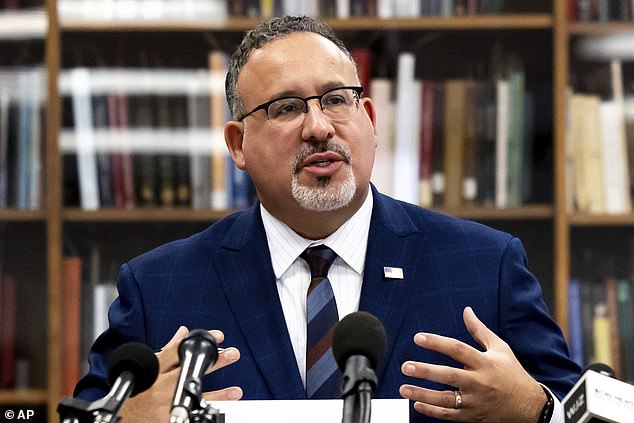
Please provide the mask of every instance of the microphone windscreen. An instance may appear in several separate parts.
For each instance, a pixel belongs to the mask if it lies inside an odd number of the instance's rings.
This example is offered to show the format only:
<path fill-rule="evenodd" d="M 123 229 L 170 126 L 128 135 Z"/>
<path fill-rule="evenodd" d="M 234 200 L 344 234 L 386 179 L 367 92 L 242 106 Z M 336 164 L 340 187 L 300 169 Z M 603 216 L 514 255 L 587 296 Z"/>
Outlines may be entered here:
<path fill-rule="evenodd" d="M 615 378 L 615 371 L 608 365 L 604 363 L 597 362 L 589 364 L 589 365 L 583 369 L 582 374 L 583 374 L 589 370 L 591 370 L 609 377 Z"/>
<path fill-rule="evenodd" d="M 128 371 L 132 373 L 134 378 L 134 387 L 131 396 L 133 396 L 148 389 L 155 381 L 158 375 L 159 367 L 158 359 L 151 349 L 143 343 L 135 342 L 129 342 L 116 348 L 110 355 L 108 361 L 108 379 L 111 386 L 124 371 Z"/>
<path fill-rule="evenodd" d="M 354 355 L 360 355 L 368 358 L 373 369 L 375 370 L 385 350 L 387 342 L 387 335 L 383 324 L 374 316 L 368 312 L 361 311 L 350 314 L 344 317 L 337 325 L 334 330 L 333 337 L 333 355 L 340 369 L 345 369 L 347 359 Z"/>

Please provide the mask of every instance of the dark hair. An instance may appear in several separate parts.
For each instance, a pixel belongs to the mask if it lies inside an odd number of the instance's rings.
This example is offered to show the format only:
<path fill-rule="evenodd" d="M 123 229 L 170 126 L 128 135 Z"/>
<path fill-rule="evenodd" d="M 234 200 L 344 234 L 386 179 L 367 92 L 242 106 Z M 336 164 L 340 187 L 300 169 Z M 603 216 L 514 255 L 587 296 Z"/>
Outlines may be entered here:
<path fill-rule="evenodd" d="M 237 91 L 237 80 L 242 68 L 246 63 L 252 51 L 258 49 L 271 42 L 285 37 L 292 33 L 299 32 L 310 32 L 318 34 L 331 41 L 354 63 L 352 56 L 341 40 L 336 36 L 331 28 L 324 22 L 305 16 L 286 16 L 274 18 L 259 25 L 246 33 L 242 41 L 231 56 L 225 82 L 226 99 L 233 117 L 236 118 L 242 114 L 246 113 L 243 102 Z"/>

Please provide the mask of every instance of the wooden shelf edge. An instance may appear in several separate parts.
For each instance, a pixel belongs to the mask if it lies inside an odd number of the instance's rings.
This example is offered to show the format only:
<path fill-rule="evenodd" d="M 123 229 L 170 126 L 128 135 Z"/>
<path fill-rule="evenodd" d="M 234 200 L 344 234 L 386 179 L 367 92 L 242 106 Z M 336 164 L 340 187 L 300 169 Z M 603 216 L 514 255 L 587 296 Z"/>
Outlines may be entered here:
<path fill-rule="evenodd" d="M 634 213 L 617 215 L 607 214 L 595 215 L 597 214 L 589 214 L 576 213 L 572 214 L 569 214 L 568 219 L 570 225 L 573 226 L 634 226 Z"/>
<path fill-rule="evenodd" d="M 347 19 L 324 19 L 336 30 L 378 30 L 387 29 L 410 30 L 443 29 L 447 30 L 482 29 L 545 29 L 553 27 L 553 17 L 549 14 L 511 14 L 507 15 L 486 15 L 439 17 L 397 18 L 383 19 L 371 17 L 355 17 Z M 175 20 L 153 21 L 144 21 L 140 20 L 128 21 L 67 20 L 60 22 L 61 30 L 67 32 L 118 32 L 127 31 L 131 32 L 144 31 L 152 32 L 167 31 L 181 32 L 196 31 L 244 31 L 252 28 L 258 24 L 261 20 L 245 18 L 231 18 L 225 21 L 204 20 L 198 21 Z"/>
<path fill-rule="evenodd" d="M 62 211 L 62 220 L 65 222 L 194 222 L 215 221 L 227 216 L 233 212 L 233 210 L 199 210 L 172 208 L 140 208 L 138 209 L 103 209 L 92 211 L 77 209 L 66 209 Z"/>
<path fill-rule="evenodd" d="M 45 390 L 29 389 L 27 390 L 0 390 L 0 404 L 5 405 L 46 405 L 48 392 Z"/>
<path fill-rule="evenodd" d="M 46 220 L 46 212 L 41 210 L 29 210 L 7 209 L 0 209 L 0 222 L 7 221 L 42 221 L 42 222 Z"/>
<path fill-rule="evenodd" d="M 550 205 L 529 205 L 516 208 L 509 208 L 505 209 L 501 208 L 479 207 L 468 207 L 457 209 L 435 208 L 431 210 L 450 215 L 461 218 L 477 220 L 543 220 L 552 219 L 554 215 L 553 207 Z"/>
<path fill-rule="evenodd" d="M 597 35 L 630 32 L 634 32 L 634 22 L 622 21 L 611 21 L 607 22 L 570 22 L 567 26 L 569 35 Z"/>

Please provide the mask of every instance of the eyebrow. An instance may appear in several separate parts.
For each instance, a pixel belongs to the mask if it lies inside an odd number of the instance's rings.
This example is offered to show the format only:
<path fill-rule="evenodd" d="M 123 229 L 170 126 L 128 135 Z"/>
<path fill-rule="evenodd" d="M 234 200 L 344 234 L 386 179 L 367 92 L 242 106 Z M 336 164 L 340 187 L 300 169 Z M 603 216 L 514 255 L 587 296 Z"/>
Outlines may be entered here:
<path fill-rule="evenodd" d="M 278 92 L 276 95 L 271 96 L 269 100 L 265 101 L 268 102 L 287 97 L 294 97 L 303 98 L 307 97 L 302 95 L 296 90 L 286 90 Z M 330 82 L 325 84 L 320 87 L 319 93 L 313 95 L 320 95 L 332 89 L 345 86 L 349 86 L 342 82 L 338 81 L 336 82 Z"/>

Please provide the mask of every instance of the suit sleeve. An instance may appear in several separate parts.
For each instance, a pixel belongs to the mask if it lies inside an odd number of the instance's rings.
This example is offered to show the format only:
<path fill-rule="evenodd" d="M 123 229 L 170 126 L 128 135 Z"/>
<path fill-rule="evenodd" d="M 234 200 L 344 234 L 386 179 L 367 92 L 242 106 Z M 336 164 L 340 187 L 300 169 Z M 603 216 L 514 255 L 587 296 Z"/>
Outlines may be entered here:
<path fill-rule="evenodd" d="M 74 396 L 90 401 L 93 401 L 102 397 L 109 391 L 107 361 L 111 351 L 121 344 L 131 341 L 145 342 L 145 325 L 143 301 L 138 285 L 128 264 L 124 264 L 121 268 L 117 285 L 119 296 L 111 305 L 108 314 L 109 328 L 97 338 L 90 350 L 88 358 L 89 364 L 89 372 L 80 380 L 75 389 Z"/>
<path fill-rule="evenodd" d="M 500 324 L 500 335 L 509 345 L 524 368 L 539 382 L 545 385 L 561 399 L 572 387 L 579 376 L 581 368 L 569 358 L 568 349 L 561 330 L 551 317 L 543 298 L 540 284 L 527 268 L 527 257 L 521 242 L 516 238 L 511 238 L 507 246 L 502 259 L 500 271 L 500 304 L 498 320 Z"/>

